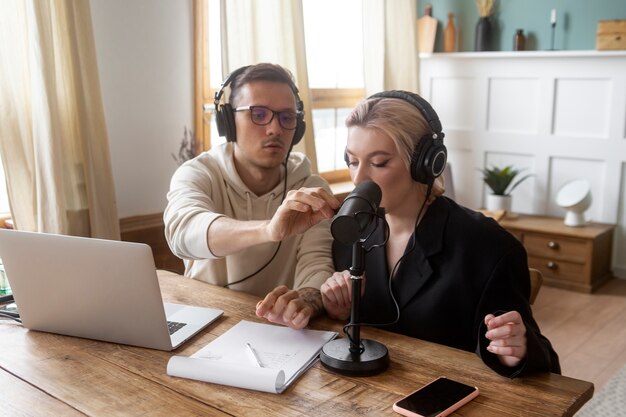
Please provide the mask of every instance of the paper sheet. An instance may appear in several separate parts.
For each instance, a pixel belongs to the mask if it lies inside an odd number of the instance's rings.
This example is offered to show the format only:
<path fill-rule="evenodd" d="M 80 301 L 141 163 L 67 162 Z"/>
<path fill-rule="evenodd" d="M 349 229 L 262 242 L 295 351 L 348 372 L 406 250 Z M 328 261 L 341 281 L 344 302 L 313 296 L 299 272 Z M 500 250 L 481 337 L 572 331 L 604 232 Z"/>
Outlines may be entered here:
<path fill-rule="evenodd" d="M 325 343 L 336 337 L 337 332 L 309 330 L 296 330 L 286 327 L 246 321 L 241 321 L 219 337 L 189 357 L 173 356 L 168 363 L 167 371 L 169 375 L 267 392 L 280 393 L 312 365 Z M 250 344 L 258 357 L 262 367 L 258 365 L 246 347 L 246 343 Z"/>
<path fill-rule="evenodd" d="M 279 393 L 285 382 L 285 376 L 284 371 L 278 369 L 264 368 L 228 363 L 224 363 L 213 360 L 190 357 L 173 356 L 168 363 L 167 370 L 168 375 L 203 381 L 213 383 L 273 393 Z"/>

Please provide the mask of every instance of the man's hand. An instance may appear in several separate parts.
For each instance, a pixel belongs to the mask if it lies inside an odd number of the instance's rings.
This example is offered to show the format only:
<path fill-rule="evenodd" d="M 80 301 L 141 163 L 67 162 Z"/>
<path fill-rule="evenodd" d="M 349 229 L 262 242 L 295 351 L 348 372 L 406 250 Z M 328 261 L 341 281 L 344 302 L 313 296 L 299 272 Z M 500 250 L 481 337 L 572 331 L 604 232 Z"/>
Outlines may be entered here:
<path fill-rule="evenodd" d="M 503 365 L 511 367 L 517 366 L 526 356 L 527 352 L 527 347 L 526 328 L 520 314 L 516 311 L 512 311 L 498 316 L 489 313 L 484 320 L 488 330 L 484 336 L 491 341 L 487 348 L 489 352 L 496 354 Z"/>
<path fill-rule="evenodd" d="M 321 187 L 315 188 L 302 188 L 290 191 L 271 219 L 267 220 L 238 220 L 223 216 L 219 217 L 212 222 L 207 231 L 207 241 L 210 251 L 213 255 L 221 257 L 230 255 L 259 244 L 270 242 L 276 242 L 304 232 L 324 219 L 332 218 L 340 203 L 336 198 Z"/>
<path fill-rule="evenodd" d="M 340 203 L 336 198 L 321 187 L 309 188 L 303 188 L 289 191 L 285 199 L 268 224 L 268 234 L 271 241 L 279 241 L 287 238 L 293 235 L 301 234 L 324 219 L 329 219 L 333 217 L 336 209 L 340 208 Z"/>
<path fill-rule="evenodd" d="M 297 290 L 291 290 L 286 286 L 283 285 L 276 288 L 272 291 L 261 301 L 256 305 L 256 315 L 264 318 L 271 322 L 288 326 L 294 329 L 301 329 L 307 326 L 311 318 L 319 314 L 322 310 L 322 306 L 321 297 L 319 291 L 313 288 L 304 288 Z"/>

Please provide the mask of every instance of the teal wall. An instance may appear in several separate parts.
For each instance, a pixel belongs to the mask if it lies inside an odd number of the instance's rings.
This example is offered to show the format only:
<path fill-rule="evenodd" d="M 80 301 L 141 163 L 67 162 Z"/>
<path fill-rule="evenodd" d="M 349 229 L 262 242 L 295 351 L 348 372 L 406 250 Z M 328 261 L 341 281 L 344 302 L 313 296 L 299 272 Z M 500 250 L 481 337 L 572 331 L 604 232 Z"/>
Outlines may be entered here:
<path fill-rule="evenodd" d="M 595 50 L 595 44 L 597 24 L 598 20 L 626 19 L 626 0 L 495 0 L 495 9 L 492 20 L 495 24 L 494 49 L 498 51 L 511 51 L 513 47 L 513 39 L 516 29 L 523 29 L 527 39 L 526 50 L 550 50 L 551 36 L 550 14 L 553 7 L 557 12 L 557 21 L 555 32 L 554 48 L 558 50 Z M 475 26 L 478 19 L 478 11 L 474 0 L 418 0 L 418 18 L 423 15 L 424 4 L 433 4 L 433 16 L 439 21 L 435 52 L 442 52 L 442 33 L 447 21 L 448 12 L 455 13 L 455 24 L 459 33 L 459 52 L 474 51 L 474 36 Z"/>

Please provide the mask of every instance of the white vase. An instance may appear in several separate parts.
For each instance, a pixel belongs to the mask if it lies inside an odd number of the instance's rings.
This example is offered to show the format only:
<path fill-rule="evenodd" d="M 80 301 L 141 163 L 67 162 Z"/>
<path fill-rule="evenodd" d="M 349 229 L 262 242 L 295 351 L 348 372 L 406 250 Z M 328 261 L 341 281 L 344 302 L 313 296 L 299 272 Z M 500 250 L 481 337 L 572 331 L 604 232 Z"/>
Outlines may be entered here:
<path fill-rule="evenodd" d="M 502 195 L 488 194 L 486 201 L 486 209 L 490 211 L 503 210 L 507 212 L 511 212 L 512 200 L 512 195 Z"/>

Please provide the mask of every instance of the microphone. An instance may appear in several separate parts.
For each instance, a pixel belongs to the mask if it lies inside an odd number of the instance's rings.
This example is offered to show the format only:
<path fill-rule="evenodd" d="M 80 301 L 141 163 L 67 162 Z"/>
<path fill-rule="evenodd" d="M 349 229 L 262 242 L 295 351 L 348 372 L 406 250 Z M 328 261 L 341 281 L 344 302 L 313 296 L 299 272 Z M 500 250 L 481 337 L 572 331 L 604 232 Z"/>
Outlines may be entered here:
<path fill-rule="evenodd" d="M 375 218 L 382 197 L 382 193 L 379 186 L 370 179 L 359 184 L 355 188 L 345 199 L 331 223 L 331 233 L 334 239 L 344 244 L 349 245 L 358 242 L 362 233 Z"/>
<path fill-rule="evenodd" d="M 390 364 L 388 349 L 382 344 L 374 340 L 362 339 L 360 333 L 360 310 L 362 281 L 365 271 L 365 249 L 361 240 L 361 235 L 377 216 L 379 206 L 382 196 L 381 188 L 374 182 L 369 180 L 359 184 L 346 198 L 331 223 L 331 232 L 335 240 L 346 245 L 352 245 L 352 266 L 350 267 L 352 296 L 351 300 L 350 329 L 345 331 L 347 338 L 335 339 L 325 344 L 320 353 L 320 361 L 324 366 L 333 371 L 342 374 L 356 376 L 368 376 L 383 372 Z"/>

